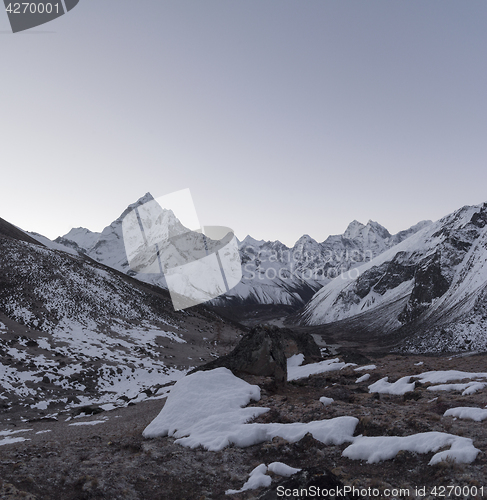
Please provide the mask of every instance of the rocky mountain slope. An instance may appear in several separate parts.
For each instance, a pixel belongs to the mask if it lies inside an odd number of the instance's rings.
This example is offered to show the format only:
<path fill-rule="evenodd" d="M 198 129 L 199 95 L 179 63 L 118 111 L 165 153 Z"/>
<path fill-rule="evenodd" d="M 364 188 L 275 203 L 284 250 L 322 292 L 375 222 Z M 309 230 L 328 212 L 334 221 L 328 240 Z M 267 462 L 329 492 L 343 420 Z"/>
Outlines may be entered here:
<path fill-rule="evenodd" d="M 162 386 L 181 377 L 188 369 L 225 351 L 241 332 L 204 307 L 195 307 L 186 312 L 175 313 L 167 291 L 141 282 L 95 261 L 86 255 L 47 248 L 3 220 L 0 225 L 0 372 L 1 376 L 0 403 L 9 414 L 21 411 L 27 414 L 30 409 L 41 410 L 48 414 L 55 413 L 64 407 L 97 404 L 121 405 L 155 395 Z"/>
<path fill-rule="evenodd" d="M 308 325 L 327 324 L 327 332 L 340 329 L 345 332 L 351 329 L 397 337 L 402 343 L 402 348 L 419 352 L 467 349 L 485 350 L 487 346 L 487 203 L 476 206 L 466 206 L 426 227 L 367 263 L 340 276 L 322 288 L 307 305 L 302 314 L 302 322 Z"/>
<path fill-rule="evenodd" d="M 332 235 L 320 244 L 308 235 L 302 236 L 291 249 L 278 241 L 270 242 L 258 241 L 248 236 L 239 244 L 243 270 L 243 277 L 240 283 L 226 294 L 213 301 L 215 305 L 266 304 L 283 304 L 296 307 L 300 307 L 306 303 L 314 293 L 341 273 L 369 261 L 386 250 L 392 247 L 428 225 L 431 221 L 423 221 L 407 230 L 392 235 L 382 226 L 376 222 L 370 221 L 365 225 L 357 221 L 352 221 L 343 235 Z"/>

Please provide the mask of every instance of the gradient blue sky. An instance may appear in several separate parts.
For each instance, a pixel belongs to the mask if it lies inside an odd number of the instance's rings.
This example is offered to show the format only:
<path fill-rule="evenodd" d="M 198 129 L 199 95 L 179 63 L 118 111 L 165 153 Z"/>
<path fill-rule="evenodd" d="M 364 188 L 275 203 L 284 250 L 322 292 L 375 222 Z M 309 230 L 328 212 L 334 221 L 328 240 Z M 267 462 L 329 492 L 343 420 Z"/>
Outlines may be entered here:
<path fill-rule="evenodd" d="M 437 219 L 463 205 L 487 202 L 487 2 L 483 0 L 369 0 L 365 1 L 331 0 L 82 0 L 74 10 L 52 22 L 23 33 L 10 34 L 6 12 L 0 12 L 1 109 L 0 136 L 1 193 L 0 216 L 21 227 L 54 238 L 80 225 L 98 231 L 121 214 L 127 205 L 150 191 L 155 197 L 189 187 L 203 225 L 228 225 L 242 238 L 248 233 L 259 239 L 278 239 L 290 245 L 305 232 L 321 242 L 330 234 L 342 233 L 351 220 L 376 220 L 395 233 L 423 219 Z"/>

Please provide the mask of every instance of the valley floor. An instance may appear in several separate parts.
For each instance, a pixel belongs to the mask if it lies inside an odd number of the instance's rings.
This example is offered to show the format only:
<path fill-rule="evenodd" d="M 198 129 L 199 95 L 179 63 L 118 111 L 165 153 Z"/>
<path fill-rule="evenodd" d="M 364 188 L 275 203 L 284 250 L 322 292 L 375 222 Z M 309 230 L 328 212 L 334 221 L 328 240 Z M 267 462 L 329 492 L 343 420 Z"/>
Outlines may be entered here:
<path fill-rule="evenodd" d="M 290 382 L 278 393 L 270 392 L 269 379 L 252 377 L 247 381 L 261 386 L 261 400 L 249 405 L 269 407 L 270 411 L 257 418 L 255 422 L 306 422 L 351 415 L 360 419 L 354 435 L 375 436 L 402 436 L 433 431 L 438 431 L 471 438 L 480 452 L 471 464 L 457 464 L 450 460 L 428 466 L 433 452 L 421 454 L 402 450 L 392 459 L 371 464 L 341 456 L 347 445 L 325 445 L 308 434 L 298 442 L 291 443 L 279 438 L 244 448 L 231 446 L 215 453 L 200 448 L 189 449 L 174 443 L 174 438 L 143 439 L 142 430 L 157 416 L 165 400 L 152 400 L 82 418 L 60 417 L 58 421 L 14 422 L 2 427 L 0 437 L 0 497 L 9 499 L 66 500 L 99 498 L 116 499 L 164 500 L 223 499 L 247 500 L 258 498 L 263 489 L 251 490 L 232 495 L 224 494 L 229 489 L 240 489 L 256 466 L 278 461 L 297 468 L 316 467 L 330 469 L 344 484 L 359 488 L 402 489 L 402 496 L 382 496 L 372 498 L 441 498 L 439 487 L 458 486 L 465 488 L 459 496 L 445 494 L 446 498 L 482 498 L 465 492 L 487 492 L 487 419 L 480 422 L 443 415 L 450 407 L 485 407 L 485 389 L 465 396 L 459 391 L 430 391 L 427 384 L 416 383 L 415 390 L 404 395 L 370 394 L 367 386 L 386 376 L 393 382 L 402 377 L 437 370 L 460 370 L 468 372 L 487 372 L 487 355 L 430 357 L 426 356 L 369 356 L 368 361 L 355 352 L 360 365 L 374 364 L 377 368 L 357 372 L 353 366 Z M 357 382 L 357 378 L 367 372 L 371 375 L 367 381 Z M 321 397 L 333 398 L 333 403 L 325 405 L 319 401 Z M 415 495 L 416 488 L 424 488 L 427 495 Z M 350 351 L 346 357 L 353 362 L 354 353 Z M 274 483 L 281 478 L 270 473 Z M 20 437 L 27 440 L 13 442 Z"/>

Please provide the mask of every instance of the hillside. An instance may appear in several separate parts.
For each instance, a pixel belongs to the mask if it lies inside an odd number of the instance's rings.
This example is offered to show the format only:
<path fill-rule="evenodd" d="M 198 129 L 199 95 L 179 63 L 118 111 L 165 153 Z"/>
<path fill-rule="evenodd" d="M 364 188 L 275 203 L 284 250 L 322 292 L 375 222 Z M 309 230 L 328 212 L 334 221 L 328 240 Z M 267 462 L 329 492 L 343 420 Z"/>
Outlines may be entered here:
<path fill-rule="evenodd" d="M 382 335 L 387 343 L 387 337 L 401 341 L 401 349 L 417 352 L 431 352 L 487 349 L 486 323 L 487 259 L 487 203 L 476 206 L 466 206 L 430 225 L 388 250 L 369 262 L 335 279 L 320 290 L 305 307 L 301 317 L 305 325 L 326 325 L 325 330 L 329 332 L 357 330 L 378 338 Z"/>
<path fill-rule="evenodd" d="M 82 254 L 74 255 L 33 243 L 21 232 L 17 233 L 4 224 L 11 236 L 0 235 L 0 365 L 2 376 L 0 398 L 6 401 L 3 409 L 11 415 L 19 412 L 26 416 L 41 410 L 46 414 L 54 414 L 64 408 L 96 404 L 114 407 L 155 395 L 163 386 L 183 376 L 186 370 L 227 350 L 242 331 L 203 307 L 196 307 L 185 313 L 175 313 L 167 291 L 139 281 L 97 262 Z"/>

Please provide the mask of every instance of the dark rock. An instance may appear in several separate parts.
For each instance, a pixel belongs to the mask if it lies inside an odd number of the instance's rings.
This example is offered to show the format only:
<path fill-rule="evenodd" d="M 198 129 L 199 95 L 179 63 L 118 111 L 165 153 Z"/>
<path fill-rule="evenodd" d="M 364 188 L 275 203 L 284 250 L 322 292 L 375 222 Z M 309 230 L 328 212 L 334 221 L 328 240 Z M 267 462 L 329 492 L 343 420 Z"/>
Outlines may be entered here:
<path fill-rule="evenodd" d="M 386 262 L 379 266 L 374 266 L 362 274 L 357 280 L 355 293 L 362 299 L 369 294 L 372 289 L 381 295 L 385 294 L 389 290 L 395 288 L 403 282 L 411 279 L 414 275 L 414 266 L 408 261 L 406 252 L 398 252 L 392 261 Z"/>
<path fill-rule="evenodd" d="M 304 362 L 307 363 L 320 361 L 322 357 L 321 354 L 320 349 L 310 334 L 306 333 L 297 333 L 288 328 L 282 328 L 278 330 L 281 336 L 281 340 L 283 344 L 286 356 L 287 357 L 300 353 L 304 354 Z"/>
<path fill-rule="evenodd" d="M 422 260 L 416 270 L 414 277 L 414 287 L 404 311 L 398 317 L 399 321 L 406 323 L 415 319 L 430 306 L 434 299 L 442 296 L 448 289 L 450 284 L 448 280 L 442 275 L 440 261 L 440 252 L 436 252 L 432 255 L 428 256 Z"/>
<path fill-rule="evenodd" d="M 287 380 L 287 362 L 284 350 L 282 339 L 279 328 L 274 326 L 257 326 L 243 337 L 233 351 L 227 355 L 219 358 L 194 369 L 190 373 L 202 370 L 210 370 L 219 367 L 226 367 L 236 374 L 243 373 L 260 376 L 272 376 L 277 386 L 281 386 L 285 384 Z"/>
<path fill-rule="evenodd" d="M 334 386 L 324 390 L 324 396 L 333 398 L 334 400 L 338 400 L 343 401 L 347 403 L 353 402 L 353 394 L 348 388 L 340 386 Z"/>
<path fill-rule="evenodd" d="M 277 500 L 283 497 L 283 492 L 287 493 L 284 498 L 298 500 L 306 500 L 311 496 L 310 492 L 314 492 L 313 498 L 320 499 L 330 499 L 342 498 L 347 500 L 363 498 L 359 495 L 341 494 L 344 490 L 345 485 L 329 470 L 315 467 L 317 468 L 306 468 L 290 477 L 275 483 L 265 491 L 262 495 L 257 498 L 260 500 Z"/>
<path fill-rule="evenodd" d="M 357 351 L 348 351 L 340 350 L 340 356 L 344 362 L 349 363 L 354 363 L 360 365 L 373 364 L 369 358 Z"/>
<path fill-rule="evenodd" d="M 82 412 L 86 415 L 93 415 L 101 413 L 105 411 L 104 409 L 98 406 L 94 405 L 86 405 L 88 406 L 84 406 L 77 408 L 76 407 L 75 415 L 80 415 Z"/>
<path fill-rule="evenodd" d="M 474 213 L 471 219 L 471 223 L 480 228 L 484 228 L 487 223 L 487 213 L 484 209 L 479 212 Z M 483 209 L 484 208 L 485 208 L 485 203 L 484 205 Z"/>

